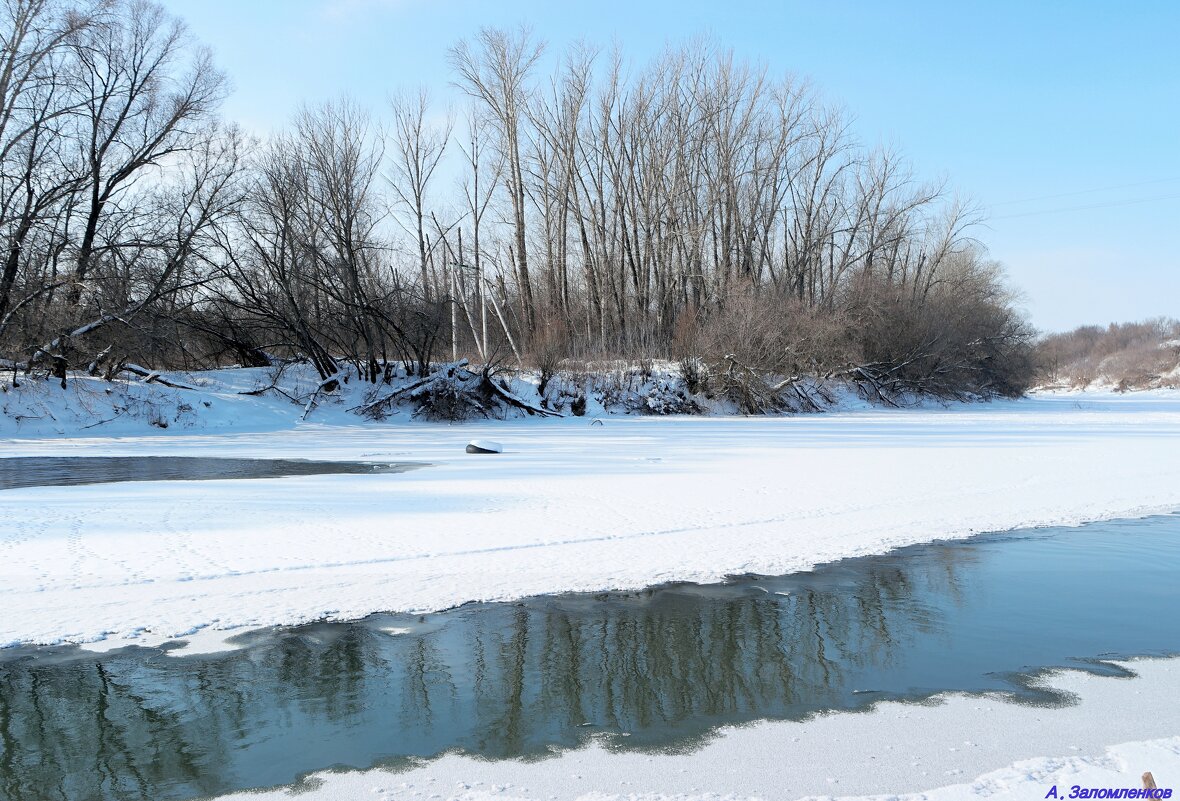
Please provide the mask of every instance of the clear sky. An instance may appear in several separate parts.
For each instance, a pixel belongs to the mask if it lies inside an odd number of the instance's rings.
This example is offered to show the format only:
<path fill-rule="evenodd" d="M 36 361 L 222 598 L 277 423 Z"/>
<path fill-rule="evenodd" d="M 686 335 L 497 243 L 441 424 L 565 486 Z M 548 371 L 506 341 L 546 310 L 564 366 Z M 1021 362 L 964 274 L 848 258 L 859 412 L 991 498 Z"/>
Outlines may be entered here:
<path fill-rule="evenodd" d="M 226 114 L 260 133 L 283 126 L 298 104 L 348 93 L 378 113 L 391 90 L 426 85 L 437 98 L 450 94 L 446 49 L 484 25 L 511 26 L 526 23 L 555 50 L 580 39 L 606 46 L 616 41 L 639 64 L 670 43 L 703 34 L 776 72 L 808 77 L 828 100 L 842 104 L 855 116 L 854 132 L 863 143 L 900 146 L 924 177 L 943 178 L 988 209 L 989 224 L 976 233 L 1022 291 L 1033 323 L 1046 330 L 1164 315 L 1180 317 L 1180 1 L 1059 0 L 884 2 L 736 0 L 732 2 L 611 0 L 163 0 L 216 55 L 236 86 Z"/>

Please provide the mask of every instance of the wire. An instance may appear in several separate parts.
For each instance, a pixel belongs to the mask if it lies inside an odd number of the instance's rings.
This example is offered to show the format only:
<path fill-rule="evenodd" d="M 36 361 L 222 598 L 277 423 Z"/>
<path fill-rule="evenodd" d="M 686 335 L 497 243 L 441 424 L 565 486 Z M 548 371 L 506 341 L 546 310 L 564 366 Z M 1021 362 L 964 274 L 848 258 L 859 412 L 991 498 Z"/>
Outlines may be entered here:
<path fill-rule="evenodd" d="M 1180 192 L 1174 194 L 1086 205 L 1020 213 L 988 218 L 989 222 L 994 221 L 1068 212 L 1106 208 L 1130 205 L 1180 198 Z"/>
<path fill-rule="evenodd" d="M 1138 187 L 1180 181 L 1180 176 L 1170 178 L 1158 179 L 1133 183 L 1102 187 L 1080 190 L 1064 193 L 1014 200 L 1004 201 L 997 203 L 989 204 L 990 208 L 1053 199 L 1076 196 L 1098 192 Z"/>

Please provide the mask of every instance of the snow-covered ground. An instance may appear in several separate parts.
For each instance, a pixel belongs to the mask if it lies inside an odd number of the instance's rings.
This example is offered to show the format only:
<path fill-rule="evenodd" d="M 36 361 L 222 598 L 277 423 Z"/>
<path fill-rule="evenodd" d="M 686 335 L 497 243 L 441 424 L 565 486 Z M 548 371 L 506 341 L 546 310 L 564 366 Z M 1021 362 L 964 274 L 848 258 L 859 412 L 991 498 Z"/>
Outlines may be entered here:
<path fill-rule="evenodd" d="M 704 747 L 684 754 L 613 752 L 597 745 L 540 761 L 492 762 L 453 754 L 405 772 L 373 771 L 317 774 L 298 789 L 224 796 L 218 801 L 338 801 L 438 799 L 449 801 L 735 801 L 852 798 L 880 801 L 1028 801 L 1045 798 L 1054 786 L 1059 798 L 1069 798 L 1074 788 L 1141 789 L 1141 774 L 1151 771 L 1159 786 L 1180 794 L 1180 719 L 1180 660 L 1139 660 L 1125 665 L 1140 674 L 1134 679 L 1113 679 L 1075 672 L 1052 674 L 1045 683 L 1076 695 L 1076 705 L 1054 708 L 1011 704 L 996 696 L 947 695 L 932 704 L 883 703 L 866 713 L 833 713 L 802 722 L 774 722 L 724 730 Z"/>
<path fill-rule="evenodd" d="M 1180 509 L 1180 393 L 1047 392 L 1022 401 L 902 410 L 860 409 L 778 418 L 612 416 L 599 406 L 588 417 L 451 424 L 361 422 L 337 403 L 310 414 L 286 400 L 240 396 L 223 381 L 200 392 L 143 385 L 128 393 L 78 381 L 87 412 L 50 395 L 11 396 L 0 430 L 0 456 L 69 455 L 286 457 L 421 462 L 430 466 L 404 474 L 346 475 L 244 481 L 156 482 L 0 490 L 0 643 L 91 642 L 96 649 L 185 637 L 206 648 L 244 627 L 361 616 L 374 610 L 433 610 L 472 600 L 505 599 L 552 591 L 639 587 L 670 580 L 714 581 L 735 573 L 786 573 L 833 559 L 979 531 L 1133 516 Z M 688 755 L 615 754 L 597 746 L 536 763 L 487 763 L 453 755 L 406 773 L 366 772 L 328 776 L 306 799 L 400 798 L 714 799 L 921 793 L 920 798 L 1043 798 L 1051 784 L 1135 788 L 1142 770 L 1153 770 L 1163 786 L 1180 785 L 1180 663 L 1138 662 L 1134 681 L 1065 673 L 1053 683 L 1080 694 L 1080 705 L 1061 709 L 1015 706 L 994 698 L 952 697 L 940 706 L 883 704 L 870 714 L 834 714 L 803 723 L 769 723 L 729 731 Z M 464 444 L 480 437 L 505 443 L 503 455 L 467 455 Z"/>
<path fill-rule="evenodd" d="M 786 573 L 845 556 L 884 551 L 899 545 L 980 531 L 1141 515 L 1180 508 L 1180 393 L 1121 394 L 1066 393 L 1019 401 L 914 410 L 871 410 L 777 418 L 670 418 L 618 417 L 471 423 L 461 425 L 360 423 L 353 416 L 297 425 L 293 420 L 240 412 L 243 430 L 183 433 L 174 426 L 151 436 L 87 437 L 87 433 L 0 441 L 0 455 L 193 455 L 414 461 L 431 466 L 405 474 L 320 476 L 270 480 L 136 483 L 0 490 L 0 605 L 20 613 L 0 616 L 0 643 L 108 640 L 106 645 L 154 641 L 190 633 L 332 618 L 354 618 L 376 610 L 429 611 L 473 600 L 504 599 L 554 591 L 640 587 L 671 580 L 715 581 L 733 573 Z M 464 444 L 480 437 L 505 443 L 504 455 L 467 455 Z"/>

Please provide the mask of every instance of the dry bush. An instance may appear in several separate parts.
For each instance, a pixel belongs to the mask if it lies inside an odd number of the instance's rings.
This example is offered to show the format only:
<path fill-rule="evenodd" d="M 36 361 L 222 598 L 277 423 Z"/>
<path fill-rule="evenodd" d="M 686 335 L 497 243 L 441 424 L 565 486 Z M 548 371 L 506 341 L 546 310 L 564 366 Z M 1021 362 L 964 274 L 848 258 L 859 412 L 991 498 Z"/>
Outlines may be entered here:
<path fill-rule="evenodd" d="M 770 290 L 747 292 L 737 296 L 722 308 L 711 314 L 704 324 L 702 333 L 703 353 L 713 363 L 731 356 L 739 363 L 766 373 L 784 375 L 820 372 L 846 363 L 850 354 L 848 331 L 842 314 L 808 306 L 794 298 Z"/>
<path fill-rule="evenodd" d="M 704 359 L 695 365 L 689 364 L 688 370 L 705 368 L 710 381 L 710 388 L 748 413 L 766 413 L 795 408 L 799 399 L 792 388 L 804 378 L 823 374 L 847 365 L 851 352 L 850 333 L 840 312 L 810 307 L 793 297 L 767 289 L 760 292 L 748 291 L 737 295 L 723 307 L 712 311 L 707 318 L 697 324 L 697 349 Z M 687 359 L 681 358 L 682 370 Z"/>
<path fill-rule="evenodd" d="M 440 422 L 450 422 L 464 420 L 485 408 L 483 404 L 473 398 L 468 388 L 452 381 L 440 381 L 431 383 L 419 399 L 419 404 L 413 416 L 426 420 Z"/>
<path fill-rule="evenodd" d="M 557 374 L 563 361 L 569 356 L 571 348 L 571 334 L 565 321 L 555 316 L 548 316 L 541 323 L 531 338 L 527 362 L 538 370 L 540 375 L 539 394 L 544 398 L 550 383 Z"/>
<path fill-rule="evenodd" d="M 1017 397 L 1029 387 L 1034 373 L 1031 326 L 1014 309 L 996 265 L 965 258 L 947 269 L 940 280 L 921 293 L 892 286 L 880 280 L 863 280 L 852 302 L 860 358 L 854 375 L 865 383 L 871 397 L 888 401 L 911 395 L 931 395 L 951 399 L 998 396 Z"/>
<path fill-rule="evenodd" d="M 1040 383 L 1083 388 L 1097 381 L 1112 384 L 1123 390 L 1172 385 L 1176 380 L 1172 375 L 1180 363 L 1180 321 L 1164 318 L 1158 318 L 1134 323 L 1112 324 L 1105 328 L 1097 326 L 1082 326 L 1072 331 L 1045 336 L 1037 345 L 1037 378 Z"/>
<path fill-rule="evenodd" d="M 688 391 L 692 394 L 706 393 L 709 389 L 709 368 L 703 356 L 703 341 L 700 318 L 695 309 L 685 309 L 678 315 L 673 327 L 671 343 L 671 353 L 677 363 L 681 377 Z"/>

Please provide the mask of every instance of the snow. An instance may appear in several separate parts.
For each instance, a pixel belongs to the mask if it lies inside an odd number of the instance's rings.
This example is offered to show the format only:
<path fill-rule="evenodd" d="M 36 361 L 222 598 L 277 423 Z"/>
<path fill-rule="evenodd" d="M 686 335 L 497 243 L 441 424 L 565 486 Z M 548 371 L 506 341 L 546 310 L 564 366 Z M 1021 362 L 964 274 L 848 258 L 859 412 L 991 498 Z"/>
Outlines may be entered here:
<path fill-rule="evenodd" d="M 0 617 L 0 644 L 81 642 L 149 643 L 201 634 L 204 650 L 222 632 L 312 620 L 357 618 L 374 611 L 429 611 L 473 600 L 502 600 L 555 591 L 637 588 L 671 580 L 716 581 L 738 573 L 780 574 L 911 543 L 984 531 L 1142 515 L 1180 509 L 1180 393 L 1061 393 L 1019 401 L 908 410 L 868 410 L 777 418 L 612 416 L 458 424 L 360 423 L 355 415 L 329 409 L 301 424 L 298 404 L 209 392 L 213 408 L 196 413 L 209 427 L 100 437 L 73 428 L 62 435 L 0 439 L 0 456 L 163 455 L 345 459 L 426 463 L 430 466 L 403 474 L 313 476 L 272 480 L 132 483 L 0 490 L 0 604 L 21 612 Z M 481 437 L 503 441 L 506 452 L 491 460 L 466 456 L 465 443 Z M 200 405 L 203 396 L 169 390 Z"/>
<path fill-rule="evenodd" d="M 180 431 L 217 430 L 252 431 L 285 430 L 307 422 L 325 425 L 356 425 L 365 419 L 365 407 L 379 406 L 377 416 L 388 421 L 412 420 L 422 399 L 409 390 L 433 383 L 398 371 L 389 384 L 360 382 L 354 374 L 332 394 L 321 393 L 323 382 L 310 366 L 298 364 L 276 368 L 237 368 L 196 372 L 154 372 L 132 364 L 134 378 L 109 381 L 81 374 L 71 376 L 63 390 L 57 380 L 0 374 L 0 436 L 31 437 L 111 436 Z M 729 399 L 689 393 L 675 363 L 657 363 L 647 371 L 618 361 L 593 365 L 597 373 L 560 372 L 550 378 L 542 395 L 538 371 L 497 374 L 494 381 L 523 404 L 517 407 L 492 398 L 491 417 L 528 418 L 527 406 L 545 416 L 560 414 L 571 416 L 574 399 L 584 398 L 586 419 L 619 414 L 669 414 L 683 412 L 730 415 L 738 411 Z M 845 409 L 869 407 L 846 382 L 833 381 L 823 389 L 830 402 L 817 394 L 814 382 L 799 385 L 818 403 Z M 470 387 L 480 377 L 464 361 L 437 367 L 431 378 L 451 376 L 451 388 Z M 387 409 L 382 401 L 397 400 Z"/>
<path fill-rule="evenodd" d="M 473 600 L 504 600 L 545 592 L 636 588 L 673 580 L 714 581 L 739 573 L 779 574 L 915 542 L 1025 526 L 1070 524 L 1180 510 L 1180 392 L 1045 392 L 1021 401 L 882 411 L 843 397 L 843 412 L 776 418 L 623 416 L 620 405 L 590 397 L 586 417 L 441 425 L 408 421 L 404 410 L 384 423 L 363 422 L 352 411 L 363 391 L 358 387 L 302 416 L 314 378 L 296 375 L 261 395 L 239 394 L 268 386 L 269 372 L 238 370 L 168 377 L 199 389 L 181 390 L 143 382 L 72 381 L 65 392 L 43 382 L 5 388 L 0 406 L 0 456 L 199 456 L 303 458 L 423 463 L 424 469 L 398 474 L 312 476 L 248 481 L 154 482 L 0 490 L 0 606 L 0 644 L 75 642 L 96 650 L 182 639 L 176 657 L 234 647 L 223 640 L 248 628 L 362 616 L 372 611 L 429 611 Z M 1134 663 L 1136 680 L 1058 673 L 1051 684 L 1079 695 L 1080 704 L 1060 709 L 1013 705 L 997 697 L 946 696 L 939 705 L 880 704 L 870 713 L 837 713 L 800 723 L 767 723 L 727 730 L 690 754 L 617 753 L 603 743 L 533 763 L 488 763 L 453 754 L 403 773 L 374 771 L 318 776 L 304 797 L 312 801 L 347 798 L 567 799 L 718 799 L 876 796 L 914 799 L 1042 798 L 1051 784 L 1136 787 L 1143 769 L 1174 787 L 1180 772 L 1180 704 L 1180 662 L 1150 659 Z M 465 443 L 488 437 L 504 444 L 503 453 L 490 460 L 467 456 Z M 511 391 L 526 396 L 527 381 L 517 380 Z M 287 798 L 282 790 L 249 799 Z"/>
<path fill-rule="evenodd" d="M 171 382 L 196 387 L 196 391 L 177 389 L 146 380 L 108 381 L 86 376 L 72 376 L 63 390 L 56 381 L 20 376 L 17 386 L 7 374 L 0 383 L 0 436 L 19 438 L 51 437 L 108 436 L 182 430 L 279 430 L 298 425 L 305 406 L 294 401 L 311 393 L 319 382 L 313 373 L 295 368 L 284 372 L 279 382 L 281 393 L 271 389 L 260 395 L 242 394 L 264 390 L 276 380 L 269 369 L 229 369 L 194 373 L 165 374 Z M 354 423 L 357 416 L 347 413 L 344 400 L 318 409 L 320 419 Z"/>
<path fill-rule="evenodd" d="M 1054 708 L 1009 703 L 997 695 L 944 694 L 933 704 L 879 703 L 872 711 L 832 713 L 801 722 L 774 722 L 727 729 L 700 748 L 684 753 L 617 752 L 600 744 L 537 761 L 488 761 L 455 754 L 400 772 L 381 770 L 316 774 L 296 789 L 225 796 L 220 801 L 274 801 L 296 797 L 303 801 L 449 799 L 468 801 L 519 801 L 541 799 L 592 801 L 739 801 L 743 799 L 858 798 L 898 801 L 963 801 L 985 797 L 994 801 L 1042 799 L 1055 784 L 1061 798 L 1068 797 L 1073 785 L 1098 788 L 1140 788 L 1142 772 L 1151 771 L 1160 787 L 1180 788 L 1180 705 L 1160 699 L 1174 699 L 1180 691 L 1180 660 L 1153 659 L 1123 663 L 1139 677 L 1118 679 L 1071 671 L 1051 674 L 1043 682 L 1077 696 L 1076 705 Z"/>

